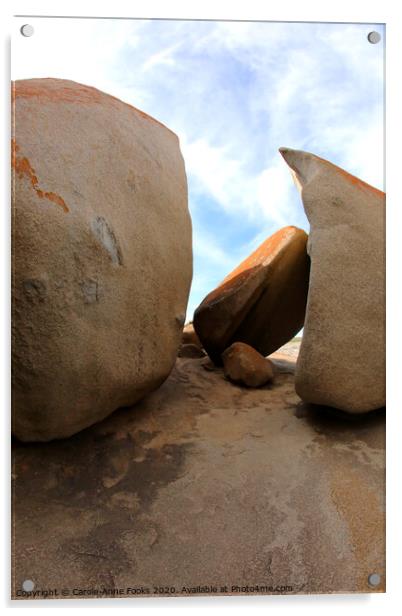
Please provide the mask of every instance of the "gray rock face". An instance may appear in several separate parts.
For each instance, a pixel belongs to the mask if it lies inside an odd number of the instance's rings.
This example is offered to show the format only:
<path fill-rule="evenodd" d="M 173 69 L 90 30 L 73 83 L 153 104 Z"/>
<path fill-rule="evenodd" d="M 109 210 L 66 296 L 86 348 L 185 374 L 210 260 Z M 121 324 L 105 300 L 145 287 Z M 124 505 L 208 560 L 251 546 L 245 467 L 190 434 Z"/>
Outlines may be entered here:
<path fill-rule="evenodd" d="M 300 189 L 304 207 L 311 226 L 307 249 L 311 260 L 310 279 L 303 339 L 298 359 L 295 384 L 297 392 L 304 401 L 335 407 L 351 413 L 363 413 L 385 406 L 385 197 L 383 193 L 327 161 L 307 152 L 281 148 L 281 153 L 293 172 L 296 183 Z"/>
<path fill-rule="evenodd" d="M 192 273 L 191 223 L 187 206 L 187 186 L 184 165 L 176 135 L 151 117 L 107 94 L 74 82 L 55 79 L 33 79 L 14 83 L 15 129 L 12 160 L 15 185 L 13 201 L 13 432 L 20 440 L 46 440 L 68 436 L 100 420 L 119 407 L 133 404 L 164 381 L 173 367 L 181 338 Z"/>

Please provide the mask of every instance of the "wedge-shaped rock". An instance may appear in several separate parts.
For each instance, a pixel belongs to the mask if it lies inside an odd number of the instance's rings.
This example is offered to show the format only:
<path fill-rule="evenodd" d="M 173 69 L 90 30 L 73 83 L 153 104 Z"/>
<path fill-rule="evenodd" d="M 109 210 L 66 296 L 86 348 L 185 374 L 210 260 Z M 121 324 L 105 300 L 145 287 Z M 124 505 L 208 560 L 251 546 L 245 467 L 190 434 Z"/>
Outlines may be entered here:
<path fill-rule="evenodd" d="M 113 97 L 85 85 L 59 79 L 33 79 L 15 82 L 13 90 L 15 99 L 15 133 L 13 137 L 13 326 L 13 432 L 21 440 L 46 440 L 68 436 L 100 420 L 119 407 L 133 404 L 164 381 L 173 367 L 181 338 L 192 272 L 191 221 L 188 213 L 186 176 L 177 136 L 151 117 Z"/>
<path fill-rule="evenodd" d="M 243 342 L 253 347 L 265 356 L 271 354 L 295 335 L 303 326 L 308 287 L 309 261 L 306 250 L 307 235 L 303 230 L 290 226 L 281 229 L 266 240 L 256 250 L 225 278 L 221 284 L 206 297 L 194 313 L 194 328 L 203 346 L 215 363 L 221 363 L 221 353 L 234 342 Z"/>
<path fill-rule="evenodd" d="M 293 172 L 296 183 L 300 189 L 304 207 L 311 226 L 308 244 L 308 252 L 311 259 L 310 281 L 305 326 L 296 372 L 296 392 L 307 402 L 335 407 L 351 413 L 362 413 L 385 406 L 385 194 L 327 161 L 307 152 L 281 148 L 281 153 Z"/>

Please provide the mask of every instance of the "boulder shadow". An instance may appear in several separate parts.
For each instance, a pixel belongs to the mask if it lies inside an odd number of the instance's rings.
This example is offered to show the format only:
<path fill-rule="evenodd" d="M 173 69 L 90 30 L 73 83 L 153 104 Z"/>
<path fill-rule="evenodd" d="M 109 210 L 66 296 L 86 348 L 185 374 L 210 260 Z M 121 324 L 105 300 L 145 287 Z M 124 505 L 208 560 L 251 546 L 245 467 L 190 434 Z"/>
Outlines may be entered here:
<path fill-rule="evenodd" d="M 304 419 L 317 432 L 329 436 L 337 436 L 341 437 L 346 431 L 348 433 L 353 432 L 356 436 L 360 433 L 365 433 L 369 430 L 378 430 L 385 426 L 386 414 L 386 406 L 363 414 L 351 414 L 332 407 L 308 403 L 300 402 L 295 409 L 295 416 L 300 419 Z"/>

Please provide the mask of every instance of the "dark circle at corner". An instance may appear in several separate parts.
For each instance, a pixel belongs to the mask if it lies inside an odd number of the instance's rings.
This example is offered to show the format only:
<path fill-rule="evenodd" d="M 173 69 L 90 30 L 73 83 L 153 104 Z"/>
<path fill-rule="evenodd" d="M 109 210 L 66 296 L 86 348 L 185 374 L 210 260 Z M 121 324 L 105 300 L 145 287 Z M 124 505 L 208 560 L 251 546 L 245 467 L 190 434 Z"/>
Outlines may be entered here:
<path fill-rule="evenodd" d="M 31 37 L 34 33 L 34 29 L 32 25 L 28 24 L 25 24 L 21 26 L 20 30 L 21 34 L 25 37 Z"/>
<path fill-rule="evenodd" d="M 371 31 L 367 36 L 368 41 L 372 44 L 376 44 L 381 41 L 381 36 L 379 32 L 375 31 Z"/>

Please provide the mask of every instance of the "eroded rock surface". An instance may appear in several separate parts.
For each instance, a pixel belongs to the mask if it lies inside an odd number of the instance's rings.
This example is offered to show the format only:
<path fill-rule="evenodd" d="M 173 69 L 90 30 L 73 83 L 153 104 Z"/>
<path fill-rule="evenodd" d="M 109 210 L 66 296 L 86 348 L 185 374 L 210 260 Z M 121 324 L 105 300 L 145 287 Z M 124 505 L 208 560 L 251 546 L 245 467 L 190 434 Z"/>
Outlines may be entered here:
<path fill-rule="evenodd" d="M 203 359 L 178 359 L 172 373 L 162 386 L 130 409 L 119 410 L 107 419 L 61 442 L 13 445 L 13 596 L 27 579 L 33 579 L 37 588 L 68 588 L 73 599 L 73 588 L 95 589 L 148 588 L 151 594 L 159 586 L 174 588 L 173 594 L 183 597 L 182 588 L 208 585 L 227 586 L 229 594 L 248 594 L 232 590 L 232 586 L 289 587 L 281 592 L 292 594 L 382 592 L 385 588 L 385 416 L 383 412 L 357 416 L 330 413 L 324 408 L 302 404 L 294 389 L 295 358 L 277 353 L 270 357 L 278 371 L 270 389 L 239 388 L 224 379 L 222 367 L 210 372 L 202 369 Z M 368 586 L 368 576 L 374 571 L 382 577 L 377 588 Z"/>
<path fill-rule="evenodd" d="M 32 79 L 15 82 L 13 90 L 15 109 L 12 164 L 15 183 L 13 203 L 13 433 L 21 440 L 46 440 L 68 436 L 100 420 L 119 407 L 132 404 L 160 385 L 172 370 L 180 343 L 192 273 L 191 223 L 187 206 L 187 186 L 184 165 L 176 135 L 151 117 L 111 96 L 90 87 L 70 81 L 55 79 Z"/>
<path fill-rule="evenodd" d="M 202 346 L 197 334 L 196 333 L 194 329 L 193 323 L 187 323 L 183 329 L 182 340 L 182 344 L 193 344 L 201 348 L 202 348 Z"/>
<path fill-rule="evenodd" d="M 179 357 L 196 358 L 205 357 L 206 353 L 203 350 L 199 345 L 193 344 L 187 343 L 189 344 L 182 344 L 179 349 L 178 354 Z"/>
<path fill-rule="evenodd" d="M 304 333 L 296 373 L 296 390 L 302 399 L 308 402 L 335 407 L 351 413 L 363 413 L 385 406 L 385 194 L 329 162 L 310 153 L 282 148 L 281 153 L 292 170 L 296 182 L 301 192 L 304 208 L 311 225 L 308 244 L 308 251 L 311 261 L 310 279 Z"/>

